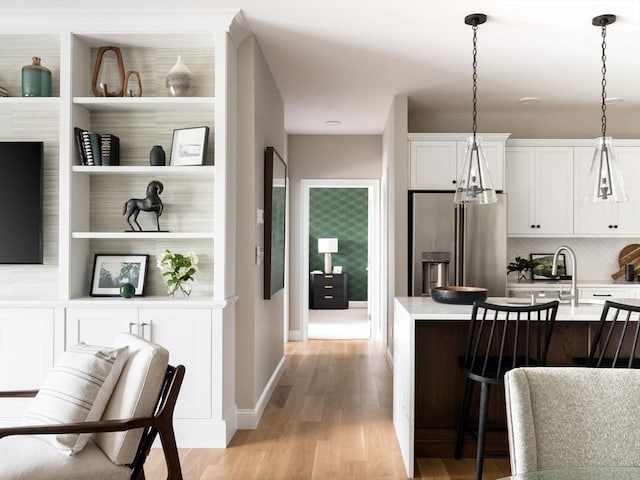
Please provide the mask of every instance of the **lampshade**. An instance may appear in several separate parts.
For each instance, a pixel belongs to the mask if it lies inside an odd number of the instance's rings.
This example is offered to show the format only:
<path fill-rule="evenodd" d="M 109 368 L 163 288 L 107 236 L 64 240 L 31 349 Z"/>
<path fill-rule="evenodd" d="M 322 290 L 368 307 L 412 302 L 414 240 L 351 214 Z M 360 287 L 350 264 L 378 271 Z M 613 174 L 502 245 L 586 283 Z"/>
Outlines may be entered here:
<path fill-rule="evenodd" d="M 338 238 L 318 238 L 318 253 L 338 253 Z"/>

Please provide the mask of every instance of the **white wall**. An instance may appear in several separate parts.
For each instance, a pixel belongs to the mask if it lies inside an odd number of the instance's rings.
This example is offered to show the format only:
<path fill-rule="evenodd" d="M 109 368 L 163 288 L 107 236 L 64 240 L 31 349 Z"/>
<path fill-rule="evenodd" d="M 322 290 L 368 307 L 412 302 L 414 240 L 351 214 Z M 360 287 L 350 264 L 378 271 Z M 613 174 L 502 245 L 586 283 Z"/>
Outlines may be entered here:
<path fill-rule="evenodd" d="M 386 241 L 383 241 L 383 258 L 387 258 L 386 269 L 383 265 L 383 274 L 387 280 L 386 310 L 387 322 L 387 347 L 389 357 L 393 357 L 393 298 L 397 295 L 404 295 L 408 270 L 408 193 L 409 180 L 408 163 L 408 142 L 407 138 L 408 124 L 408 96 L 400 95 L 394 98 L 385 126 L 383 137 L 383 162 L 384 176 L 382 184 L 382 203 L 384 212 L 382 223 L 382 231 L 386 233 Z"/>
<path fill-rule="evenodd" d="M 286 136 L 284 130 L 284 103 L 255 38 L 251 36 L 244 40 L 239 49 L 238 128 L 238 182 L 236 194 L 237 206 L 237 289 L 239 298 L 236 313 L 236 400 L 239 410 L 239 428 L 251 428 L 259 419 L 284 357 L 285 289 L 278 292 L 269 300 L 263 300 L 263 265 L 255 264 L 255 249 L 257 245 L 264 247 L 263 226 L 256 223 L 256 210 L 264 207 L 264 151 L 267 146 L 273 146 L 286 161 Z"/>
<path fill-rule="evenodd" d="M 299 337 L 301 325 L 301 310 L 308 299 L 302 299 L 301 282 L 308 282 L 307 278 L 300 278 L 302 255 L 300 242 L 301 230 L 301 179 L 381 179 L 382 165 L 381 137 L 376 135 L 290 135 L 288 141 L 289 148 L 290 224 L 288 241 L 290 258 L 289 273 L 290 284 L 289 295 L 289 330 L 293 338 Z"/>

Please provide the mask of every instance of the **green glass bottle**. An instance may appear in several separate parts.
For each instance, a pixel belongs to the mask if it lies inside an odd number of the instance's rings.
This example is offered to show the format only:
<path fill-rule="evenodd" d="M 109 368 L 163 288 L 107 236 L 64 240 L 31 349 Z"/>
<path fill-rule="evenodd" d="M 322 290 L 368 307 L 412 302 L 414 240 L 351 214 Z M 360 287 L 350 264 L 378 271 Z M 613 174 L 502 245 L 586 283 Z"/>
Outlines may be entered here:
<path fill-rule="evenodd" d="M 24 66 L 22 69 L 22 96 L 27 97 L 50 97 L 52 94 L 52 75 L 49 69 L 41 65 L 41 57 L 32 57 L 32 64 Z"/>

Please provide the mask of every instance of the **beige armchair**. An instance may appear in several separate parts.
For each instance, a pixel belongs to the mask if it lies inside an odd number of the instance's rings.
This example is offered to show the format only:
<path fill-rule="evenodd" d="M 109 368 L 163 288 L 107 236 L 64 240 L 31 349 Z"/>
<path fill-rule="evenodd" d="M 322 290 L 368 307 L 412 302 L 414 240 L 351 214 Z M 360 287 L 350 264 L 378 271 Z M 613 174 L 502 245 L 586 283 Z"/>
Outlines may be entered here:
<path fill-rule="evenodd" d="M 182 475 L 173 429 L 173 412 L 185 372 L 184 366 L 168 366 L 168 351 L 162 347 L 130 334 L 120 334 L 111 347 L 77 345 L 67 350 L 58 361 L 39 391 L 0 392 L 0 397 L 36 397 L 21 426 L 0 428 L 0 478 L 4 480 L 74 480 L 103 479 L 114 480 L 145 479 L 143 465 L 155 438 L 159 434 L 166 460 L 169 480 L 182 480 Z M 98 413 L 92 413 L 95 405 L 102 402 Z M 64 421 L 65 415 L 71 419 Z"/>
<path fill-rule="evenodd" d="M 508 431 L 512 474 L 520 474 L 534 471 L 584 466 L 640 466 L 640 370 L 628 369 L 604 369 L 569 367 L 516 368 L 505 375 L 505 389 Z"/>

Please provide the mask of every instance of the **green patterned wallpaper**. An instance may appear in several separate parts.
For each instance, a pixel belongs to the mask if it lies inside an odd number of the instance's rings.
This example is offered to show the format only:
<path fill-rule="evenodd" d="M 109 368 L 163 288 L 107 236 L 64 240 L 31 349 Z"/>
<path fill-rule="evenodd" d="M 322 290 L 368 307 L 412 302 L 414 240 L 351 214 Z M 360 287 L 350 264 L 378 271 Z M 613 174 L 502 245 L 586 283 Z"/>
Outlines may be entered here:
<path fill-rule="evenodd" d="M 338 238 L 338 253 L 332 254 L 332 265 L 342 265 L 344 273 L 348 273 L 348 285 L 349 301 L 367 301 L 368 220 L 368 188 L 310 188 L 310 199 L 309 264 L 310 270 L 324 270 L 324 254 L 317 253 L 317 238 Z"/>

